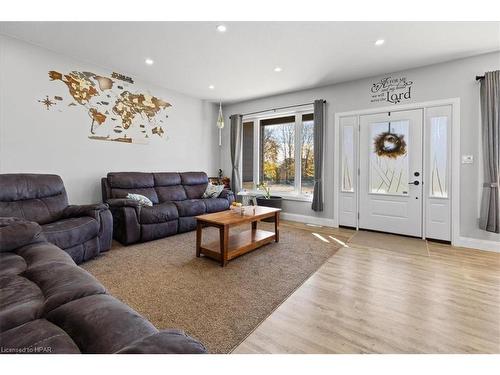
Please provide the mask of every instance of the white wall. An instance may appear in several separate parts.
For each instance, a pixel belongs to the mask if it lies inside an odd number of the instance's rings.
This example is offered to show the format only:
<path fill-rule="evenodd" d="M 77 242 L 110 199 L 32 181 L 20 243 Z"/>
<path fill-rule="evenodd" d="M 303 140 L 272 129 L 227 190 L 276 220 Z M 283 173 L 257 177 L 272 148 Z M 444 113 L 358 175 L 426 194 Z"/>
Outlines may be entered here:
<path fill-rule="evenodd" d="M 412 90 L 412 98 L 404 103 L 420 102 L 459 97 L 461 101 L 461 154 L 474 154 L 474 163 L 461 165 L 461 192 L 460 203 L 461 207 L 460 234 L 466 237 L 500 241 L 500 235 L 478 230 L 477 219 L 480 193 L 479 170 L 478 160 L 480 139 L 479 106 L 479 86 L 474 77 L 488 71 L 500 69 L 500 52 L 487 54 L 426 67 L 388 74 L 396 76 L 405 76 L 414 83 Z M 284 202 L 284 211 L 294 214 L 333 219 L 334 215 L 333 198 L 334 191 L 333 182 L 334 173 L 333 169 L 334 121 L 334 113 L 388 106 L 388 102 L 370 103 L 370 89 L 373 83 L 384 77 L 379 76 L 370 78 L 290 93 L 223 106 L 227 123 L 231 114 L 252 112 L 271 108 L 308 102 L 318 99 L 326 99 L 326 137 L 325 164 L 325 210 L 321 214 L 311 210 L 310 203 L 291 201 Z M 221 157 L 223 170 L 229 175 L 231 171 L 229 147 L 229 125 L 224 130 L 224 146 Z"/>
<path fill-rule="evenodd" d="M 48 111 L 38 100 L 48 95 L 69 94 L 63 83 L 49 81 L 48 71 L 68 72 L 73 70 L 88 71 L 109 76 L 113 70 L 90 65 L 14 39 L 0 36 L 0 173 L 11 173 L 26 172 L 59 174 L 64 180 L 71 203 L 88 203 L 101 201 L 100 179 L 110 171 L 205 171 L 210 175 L 216 174 L 218 163 L 218 135 L 215 123 L 217 114 L 215 105 L 141 81 L 134 76 L 136 88 L 168 101 L 173 105 L 168 110 L 169 117 L 165 123 L 166 139 L 153 137 L 148 145 L 88 140 L 90 121 L 86 110 L 80 106 L 67 108 L 59 112 L 57 105 Z"/>

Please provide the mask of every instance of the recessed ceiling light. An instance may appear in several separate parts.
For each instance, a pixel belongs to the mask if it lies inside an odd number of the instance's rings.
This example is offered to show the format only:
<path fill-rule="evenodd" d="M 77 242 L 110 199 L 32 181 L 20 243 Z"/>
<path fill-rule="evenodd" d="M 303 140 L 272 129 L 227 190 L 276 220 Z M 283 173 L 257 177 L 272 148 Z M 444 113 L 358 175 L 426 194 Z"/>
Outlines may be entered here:
<path fill-rule="evenodd" d="M 147 65 L 152 65 L 154 64 L 154 60 L 150 59 L 151 58 L 147 58 L 146 57 L 145 62 Z"/>
<path fill-rule="evenodd" d="M 215 88 L 215 86 L 214 85 L 210 85 L 207 87 L 211 90 L 214 90 Z"/>
<path fill-rule="evenodd" d="M 282 68 L 278 66 L 274 68 L 274 72 L 281 72 L 282 70 Z"/>
<path fill-rule="evenodd" d="M 216 29 L 218 30 L 216 31 L 222 32 L 226 32 L 227 28 L 225 25 L 221 24 L 222 25 L 217 25 Z"/>
<path fill-rule="evenodd" d="M 385 40 L 383 39 L 379 39 L 377 40 L 376 40 L 374 44 L 377 46 L 380 46 L 384 44 L 385 42 Z"/>

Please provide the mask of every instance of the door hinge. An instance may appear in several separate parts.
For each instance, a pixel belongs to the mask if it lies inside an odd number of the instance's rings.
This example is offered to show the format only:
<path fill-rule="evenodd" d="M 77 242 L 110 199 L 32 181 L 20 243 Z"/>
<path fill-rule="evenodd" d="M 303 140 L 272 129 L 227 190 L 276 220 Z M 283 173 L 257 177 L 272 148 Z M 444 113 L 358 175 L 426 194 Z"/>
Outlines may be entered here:
<path fill-rule="evenodd" d="M 360 175 L 360 168 L 358 168 L 357 173 L 359 177 Z"/>
<path fill-rule="evenodd" d="M 360 216 L 359 211 L 357 215 L 358 221 L 360 218 Z"/>

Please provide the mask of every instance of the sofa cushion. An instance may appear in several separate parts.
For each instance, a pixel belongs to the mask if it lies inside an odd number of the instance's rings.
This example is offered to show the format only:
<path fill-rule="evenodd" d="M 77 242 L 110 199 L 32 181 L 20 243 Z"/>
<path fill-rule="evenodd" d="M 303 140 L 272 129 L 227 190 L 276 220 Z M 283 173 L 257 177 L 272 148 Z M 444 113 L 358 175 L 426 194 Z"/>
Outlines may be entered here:
<path fill-rule="evenodd" d="M 44 239 L 44 235 L 41 235 L 42 229 L 37 223 L 28 221 L 17 217 L 10 217 L 8 218 L 0 218 L 0 252 L 9 251 L 30 243 L 40 241 Z"/>
<path fill-rule="evenodd" d="M 184 173 L 180 173 L 182 185 L 183 185 L 188 199 L 197 199 L 201 198 L 206 189 L 206 187 L 208 184 L 208 178 L 205 172 L 185 172 Z"/>
<path fill-rule="evenodd" d="M 206 352 L 206 348 L 202 344 L 185 334 L 183 331 L 175 329 L 168 329 L 136 341 L 119 351 L 118 354 L 176 354 L 189 353 L 193 354 Z"/>
<path fill-rule="evenodd" d="M 48 224 L 42 225 L 43 232 L 47 239 L 49 241 L 59 247 L 65 249 L 81 244 L 97 236 L 99 231 L 99 225 L 97 221 L 89 217 L 79 217 L 77 218 L 73 218 L 61 220 Z"/>
<path fill-rule="evenodd" d="M 101 294 L 82 298 L 63 305 L 48 314 L 47 319 L 60 327 L 70 335 L 83 353 L 114 353 L 132 342 L 159 332 L 154 326 L 129 307 L 109 295 Z"/>
<path fill-rule="evenodd" d="M 12 276 L 0 277 L 0 293 L 1 297 L 0 302 L 0 333 L 40 317 L 43 310 L 44 300 L 44 296 L 41 290 L 36 284 L 24 277 L 17 275 Z"/>
<path fill-rule="evenodd" d="M 150 188 L 154 187 L 154 179 L 152 173 L 134 172 L 112 172 L 107 174 L 108 181 L 111 188 L 131 189 L 140 188 Z"/>
<path fill-rule="evenodd" d="M 111 190 L 111 198 L 125 198 L 130 193 L 143 195 L 150 199 L 154 204 L 158 203 L 158 198 L 154 189 L 155 184 L 153 175 L 152 173 L 134 172 L 113 172 L 107 174 L 107 181 Z"/>
<path fill-rule="evenodd" d="M 153 173 L 154 183 L 155 187 L 164 186 L 170 186 L 181 185 L 181 177 L 179 173 L 173 172 L 164 172 L 160 173 Z"/>
<path fill-rule="evenodd" d="M 182 185 L 177 185 L 173 186 L 162 186 L 155 188 L 160 202 L 175 201 L 179 201 L 187 199 L 186 191 Z"/>
<path fill-rule="evenodd" d="M 74 341 L 60 328 L 44 319 L 37 319 L 17 327 L 11 329 L 0 334 L 0 341 L 2 345 L 3 353 L 18 354 L 79 354 L 80 351 Z"/>
<path fill-rule="evenodd" d="M 154 205 L 151 207 L 142 207 L 140 211 L 140 220 L 139 220 L 141 224 L 149 224 L 160 223 L 169 221 L 177 219 L 179 216 L 176 206 L 172 203 L 167 202 Z"/>
<path fill-rule="evenodd" d="M 222 211 L 227 210 L 229 207 L 229 202 L 227 199 L 223 198 L 206 198 L 208 199 L 203 199 L 203 201 L 206 207 L 206 213 L 210 213 Z"/>
<path fill-rule="evenodd" d="M 184 173 L 180 173 L 182 186 L 183 185 L 199 185 L 208 184 L 208 177 L 206 173 L 202 172 L 182 172 Z"/>
<path fill-rule="evenodd" d="M 159 202 L 176 201 L 188 199 L 185 191 L 181 184 L 181 177 L 179 173 L 173 172 L 166 172 L 164 173 L 153 173 L 154 177 L 155 187 L 159 200 Z"/>
<path fill-rule="evenodd" d="M 3 186 L 0 190 L 0 201 L 16 201 L 41 198 L 59 195 L 60 194 L 65 191 L 62 179 L 58 175 L 38 174 L 0 174 L 0 186 Z"/>
<path fill-rule="evenodd" d="M 24 259 L 16 254 L 9 252 L 0 253 L 0 277 L 2 278 L 4 277 L 18 275 L 26 270 L 27 265 Z"/>
<path fill-rule="evenodd" d="M 16 254 L 23 258 L 28 268 L 32 268 L 48 264 L 54 264 L 52 263 L 74 265 L 74 262 L 68 254 L 53 244 L 46 242 L 36 243 L 28 245 L 16 250 Z"/>
<path fill-rule="evenodd" d="M 188 199 L 201 199 L 206 189 L 207 184 L 203 184 L 205 185 L 185 185 L 184 187 Z"/>
<path fill-rule="evenodd" d="M 11 216 L 23 218 L 30 221 L 34 221 L 40 224 L 48 223 L 59 219 L 64 209 L 68 204 L 66 192 L 64 186 L 60 177 L 55 175 L 25 174 L 0 174 L 0 216 L 6 217 Z"/>
<path fill-rule="evenodd" d="M 192 216 L 201 215 L 206 212 L 206 208 L 204 203 L 202 199 L 188 199 L 190 200 L 178 201 L 173 202 L 177 208 L 180 217 Z"/>
<path fill-rule="evenodd" d="M 42 292 L 45 299 L 44 308 L 44 314 L 68 302 L 91 295 L 102 294 L 106 292 L 105 288 L 90 274 L 81 268 L 77 267 L 73 264 L 55 263 L 50 263 L 27 269 L 23 275 L 28 279 L 35 283 Z M 58 272 L 52 272 L 55 268 Z"/>

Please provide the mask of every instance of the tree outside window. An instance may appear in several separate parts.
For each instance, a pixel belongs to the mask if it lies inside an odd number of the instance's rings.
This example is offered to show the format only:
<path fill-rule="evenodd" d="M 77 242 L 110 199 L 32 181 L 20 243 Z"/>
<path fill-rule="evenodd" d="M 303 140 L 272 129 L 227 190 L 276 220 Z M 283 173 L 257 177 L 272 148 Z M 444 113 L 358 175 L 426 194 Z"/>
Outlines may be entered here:
<path fill-rule="evenodd" d="M 293 192 L 305 194 L 311 194 L 313 185 L 314 173 L 313 121 L 312 114 L 302 115 L 302 128 L 297 128 L 295 121 L 295 116 L 289 116 L 278 118 L 260 120 L 260 142 L 261 146 L 260 165 L 260 181 L 268 184 L 273 192 Z M 296 187 L 296 151 L 296 130 L 300 131 L 300 143 L 299 147 L 300 157 L 301 186 Z"/>

